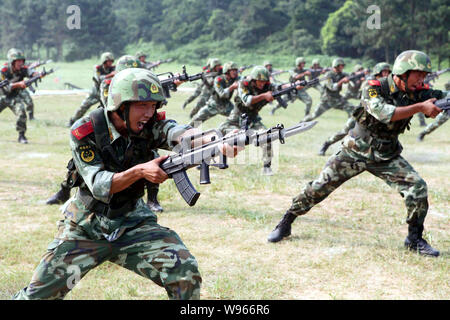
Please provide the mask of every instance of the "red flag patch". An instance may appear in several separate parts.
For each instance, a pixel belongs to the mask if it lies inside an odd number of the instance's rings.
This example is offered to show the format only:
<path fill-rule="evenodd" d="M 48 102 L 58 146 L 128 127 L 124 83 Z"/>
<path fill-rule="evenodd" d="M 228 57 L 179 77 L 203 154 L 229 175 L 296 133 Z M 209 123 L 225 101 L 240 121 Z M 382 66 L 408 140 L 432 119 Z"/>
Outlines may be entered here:
<path fill-rule="evenodd" d="M 164 111 L 159 112 L 157 113 L 157 117 L 156 120 L 158 121 L 165 120 L 166 118 L 166 112 Z"/>
<path fill-rule="evenodd" d="M 85 137 L 94 131 L 93 126 L 91 121 L 88 122 L 71 131 L 72 135 L 76 137 L 79 140 L 83 139 Z"/>
<path fill-rule="evenodd" d="M 381 86 L 381 84 L 379 80 L 369 80 L 368 83 L 369 85 L 374 86 Z"/>

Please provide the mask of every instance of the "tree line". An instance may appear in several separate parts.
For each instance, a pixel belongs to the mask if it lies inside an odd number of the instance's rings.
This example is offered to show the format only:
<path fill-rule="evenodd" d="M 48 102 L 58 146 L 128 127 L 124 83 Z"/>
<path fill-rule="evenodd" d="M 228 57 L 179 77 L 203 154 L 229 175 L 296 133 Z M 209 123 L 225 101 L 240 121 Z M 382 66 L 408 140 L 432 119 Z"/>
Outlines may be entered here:
<path fill-rule="evenodd" d="M 10 47 L 22 48 L 31 58 L 50 58 L 60 61 L 73 61 L 97 56 L 105 50 L 122 55 L 130 44 L 146 44 L 179 54 L 176 58 L 189 60 L 198 63 L 203 62 L 207 56 L 227 50 L 238 53 L 255 51 L 273 54 L 308 55 L 321 54 L 392 62 L 393 58 L 403 50 L 412 49 L 422 50 L 433 56 L 440 63 L 444 61 L 449 62 L 449 27 L 450 7 L 447 0 L 430 0 L 425 2 L 416 0 L 276 0 L 110 0 L 94 1 L 90 0 L 0 0 L 0 51 L 4 56 Z M 72 16 L 66 10 L 71 4 L 80 8 L 80 29 L 68 29 L 67 22 Z M 379 17 L 379 28 L 370 28 L 367 21 L 375 15 Z M 380 11 L 367 12 L 370 5 L 376 5 Z"/>

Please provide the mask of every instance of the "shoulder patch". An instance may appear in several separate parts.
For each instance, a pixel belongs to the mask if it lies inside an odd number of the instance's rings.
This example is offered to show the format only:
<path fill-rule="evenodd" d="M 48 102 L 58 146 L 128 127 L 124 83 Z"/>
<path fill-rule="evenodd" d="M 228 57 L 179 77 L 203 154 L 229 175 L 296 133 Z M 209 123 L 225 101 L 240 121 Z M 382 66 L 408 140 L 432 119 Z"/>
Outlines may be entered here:
<path fill-rule="evenodd" d="M 243 81 L 243 85 L 246 86 L 250 85 L 249 84 L 249 82 L 247 81 Z"/>
<path fill-rule="evenodd" d="M 222 79 L 223 78 L 219 77 L 217 78 L 218 82 L 222 81 Z"/>
<path fill-rule="evenodd" d="M 22 66 L 22 69 L 26 69 L 30 68 L 26 65 Z"/>
<path fill-rule="evenodd" d="M 94 161 L 96 159 L 96 155 L 93 147 L 89 145 L 82 145 L 84 146 L 80 146 L 77 148 L 80 155 L 81 160 L 86 163 L 90 163 Z"/>
<path fill-rule="evenodd" d="M 110 85 L 112 80 L 113 79 L 107 79 L 105 80 L 105 84 L 106 84 Z"/>
<path fill-rule="evenodd" d="M 79 140 L 83 139 L 85 137 L 94 131 L 93 126 L 91 121 L 88 122 L 71 131 L 72 135 L 78 139 Z"/>
<path fill-rule="evenodd" d="M 156 118 L 157 121 L 165 120 L 166 118 L 166 112 L 164 111 L 160 111 L 162 112 L 158 112 Z"/>
<path fill-rule="evenodd" d="M 379 80 L 369 80 L 368 83 L 370 86 L 381 86 L 381 84 Z"/>
<path fill-rule="evenodd" d="M 1 72 L 7 72 L 8 68 L 6 67 L 5 67 L 1 69 Z"/>
<path fill-rule="evenodd" d="M 100 65 L 96 65 L 95 67 L 98 71 L 101 67 Z"/>

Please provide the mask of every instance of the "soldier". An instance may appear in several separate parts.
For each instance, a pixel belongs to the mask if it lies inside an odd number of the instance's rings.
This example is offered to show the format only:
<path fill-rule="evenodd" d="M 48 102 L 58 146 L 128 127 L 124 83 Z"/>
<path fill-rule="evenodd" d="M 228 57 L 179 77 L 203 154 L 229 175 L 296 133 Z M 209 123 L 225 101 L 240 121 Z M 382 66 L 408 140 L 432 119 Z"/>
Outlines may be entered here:
<path fill-rule="evenodd" d="M 202 83 L 200 84 L 196 84 L 197 86 L 194 92 L 191 96 L 189 96 L 187 100 L 183 103 L 182 108 L 184 110 L 188 104 L 195 100 L 202 92 L 204 84 Z M 204 73 L 208 72 L 209 65 L 210 61 L 210 59 L 209 58 L 205 66 L 202 68 Z M 205 101 L 202 103 L 204 104 L 207 102 Z"/>
<path fill-rule="evenodd" d="M 348 82 L 348 85 L 346 93 L 344 94 L 344 98 L 347 99 L 355 99 L 359 100 L 361 97 L 361 86 L 363 82 L 366 79 L 362 78 L 359 78 L 361 79 L 356 79 Z M 364 70 L 363 66 L 357 63 L 354 67 L 353 73 L 350 74 L 353 75 L 360 73 Z"/>
<path fill-rule="evenodd" d="M 47 200 L 46 204 L 50 205 L 57 204 L 62 204 L 67 201 L 70 197 L 71 184 L 73 179 L 73 171 L 68 167 L 69 171 L 67 173 L 66 178 L 61 184 L 61 189 Z M 159 184 L 155 184 L 150 182 L 146 182 L 147 192 L 147 205 L 149 209 L 156 213 L 162 212 L 163 210 L 162 206 L 158 203 L 157 197 L 159 190 Z M 141 62 L 133 56 L 128 55 L 124 55 L 117 60 L 116 72 L 119 72 L 128 68 L 143 68 Z M 103 80 L 100 86 L 100 98 L 102 107 L 106 107 L 109 88 L 112 78 L 108 78 Z M 153 158 L 159 157 L 159 154 L 154 150 Z"/>
<path fill-rule="evenodd" d="M 69 121 L 68 126 L 72 126 L 74 122 L 82 117 L 92 105 L 100 102 L 100 85 L 103 80 L 112 78 L 115 74 L 115 66 L 113 66 L 114 58 L 113 54 L 109 52 L 106 52 L 101 55 L 100 65 L 94 66 L 94 75 L 93 79 L 94 81 L 94 85 L 91 90 L 91 93 L 83 101 L 81 105 L 77 110 L 74 115 Z"/>
<path fill-rule="evenodd" d="M 324 156 L 327 149 L 333 144 L 343 139 L 354 126 L 355 124 L 355 119 L 351 116 L 347 121 L 345 127 L 333 136 L 328 139 L 322 146 L 319 152 L 319 155 Z M 391 73 L 391 69 L 389 63 L 382 62 L 375 65 L 374 70 L 372 75 L 368 77 L 368 79 L 361 85 L 362 89 L 367 85 L 369 80 L 378 79 L 383 77 L 387 77 Z"/>
<path fill-rule="evenodd" d="M 207 103 L 211 96 L 214 91 L 214 78 L 217 76 L 222 74 L 222 67 L 221 62 L 218 58 L 213 58 L 209 60 L 208 69 L 206 72 L 207 76 L 202 77 L 202 89 L 200 97 L 195 107 L 191 111 L 189 117 L 192 118 L 198 113 L 200 109 L 204 107 Z"/>
<path fill-rule="evenodd" d="M 450 117 L 450 115 L 448 111 L 447 112 L 443 112 L 436 117 L 435 121 L 428 125 L 423 131 L 419 133 L 417 139 L 419 142 L 423 141 L 424 137 L 432 132 L 445 123 Z"/>
<path fill-rule="evenodd" d="M 16 117 L 16 129 L 19 133 L 18 138 L 19 143 L 27 144 L 29 142 L 25 136 L 26 128 L 26 108 L 28 108 L 30 120 L 33 118 L 33 109 L 30 108 L 30 100 L 31 102 L 31 108 L 33 105 L 30 96 L 26 94 L 26 85 L 24 79 L 26 77 L 31 78 L 39 73 L 34 72 L 25 65 L 25 57 L 22 51 L 12 47 L 8 52 L 7 55 L 8 62 L 4 64 L 3 68 L 1 70 L 1 80 L 10 80 L 10 85 L 3 88 L 4 96 L 0 101 L 0 112 L 9 107 Z"/>
<path fill-rule="evenodd" d="M 327 72 L 331 68 L 322 68 L 320 65 L 319 59 L 315 58 L 317 59 L 313 59 L 311 68 L 309 70 L 311 74 L 309 77 L 310 81 L 311 80 L 318 78 L 321 75 Z M 316 89 L 319 93 L 320 94 L 322 94 L 323 88 L 321 84 L 319 83 L 317 83 L 317 84 L 311 87 L 312 88 Z"/>
<path fill-rule="evenodd" d="M 345 98 L 340 95 L 340 91 L 342 90 L 342 85 L 349 82 L 347 73 L 343 72 L 345 65 L 343 58 L 337 58 L 333 60 L 332 69 L 324 75 L 329 78 L 325 83 L 323 92 L 321 96 L 320 102 L 312 115 L 309 115 L 304 118 L 303 121 L 310 121 L 317 118 L 329 109 L 333 108 L 346 111 L 350 117 L 355 107 L 350 104 Z"/>
<path fill-rule="evenodd" d="M 147 54 L 146 54 L 142 51 L 138 51 L 137 53 L 136 51 L 135 58 L 137 58 L 141 63 L 141 64 L 145 65 L 147 64 L 146 60 Z"/>
<path fill-rule="evenodd" d="M 208 101 L 207 105 L 200 109 L 196 115 L 191 119 L 190 125 L 195 127 L 207 120 L 218 114 L 226 116 L 230 114 L 234 107 L 233 103 L 230 101 L 234 91 L 238 86 L 238 82 L 240 78 L 238 75 L 238 67 L 236 63 L 232 62 L 228 62 L 224 64 L 223 71 L 223 75 L 216 76 L 214 79 L 214 86 L 213 84 L 214 91 Z"/>
<path fill-rule="evenodd" d="M 268 241 L 277 242 L 290 235 L 291 231 L 291 225 L 297 216 L 305 214 L 318 203 L 325 199 L 328 195 L 346 181 L 362 172 L 367 171 L 382 179 L 390 186 L 398 190 L 404 199 L 407 210 L 408 235 L 404 243 L 406 248 L 424 255 L 436 257 L 440 252 L 432 248 L 423 238 L 424 221 L 428 210 L 427 189 L 426 183 L 406 160 L 400 155 L 402 147 L 397 137 L 407 129 L 414 114 L 422 112 L 434 119 L 442 110 L 432 103 L 436 100 L 444 97 L 444 92 L 437 90 L 424 89 L 423 84 L 426 74 L 432 71 L 430 59 L 424 52 L 410 50 L 401 53 L 395 60 L 392 74 L 379 80 L 370 80 L 368 84 L 364 89 L 360 107 L 355 112 L 356 125 L 346 137 L 340 150 L 330 157 L 325 167 L 317 179 L 308 183 L 300 194 L 293 199 L 293 203 L 280 222 L 268 237 Z"/>
<path fill-rule="evenodd" d="M 259 114 L 260 111 L 265 105 L 274 100 L 272 93 L 280 86 L 270 82 L 270 75 L 267 69 L 262 66 L 255 66 L 247 77 L 239 82 L 237 97 L 235 97 L 235 105 L 233 110 L 227 120 L 219 126 L 219 130 L 224 135 L 235 129 L 240 129 L 242 126 L 242 116 L 245 112 L 247 116 L 247 124 L 249 128 L 256 130 L 266 129 Z M 267 144 L 267 147 L 263 148 L 263 175 L 272 175 L 271 165 L 272 153 L 271 144 Z M 301 90 L 300 86 L 296 89 Z"/>
<path fill-rule="evenodd" d="M 158 285 L 165 288 L 170 299 L 200 299 L 201 278 L 197 262 L 175 232 L 158 224 L 156 215 L 147 207 L 141 199 L 145 182 L 162 183 L 169 177 L 159 166 L 168 156 L 151 159 L 151 149 L 162 148 L 170 150 L 178 144 L 184 136 L 199 132 L 185 125 L 180 125 L 172 120 L 166 120 L 164 113 L 157 113 L 165 99 L 159 79 L 149 70 L 131 68 L 122 71 L 115 76 L 110 86 L 107 107 L 97 109 L 75 123 L 71 128 L 70 145 L 78 179 L 79 188 L 76 196 L 66 203 L 62 209 L 65 218 L 58 225 L 58 233 L 35 271 L 30 284 L 15 295 L 14 299 L 61 299 L 91 270 L 106 261 L 113 262 L 153 281 Z M 235 155 L 239 149 L 223 146 L 222 153 Z"/>
<path fill-rule="evenodd" d="M 290 82 L 294 82 L 298 80 L 305 80 L 305 76 L 311 76 L 311 72 L 305 69 L 304 68 L 306 62 L 303 57 L 298 57 L 295 62 L 296 68 L 290 71 Z M 296 97 L 300 100 L 306 105 L 305 112 L 305 116 L 309 115 L 312 104 L 312 99 L 306 91 L 306 89 L 298 90 Z M 273 115 L 277 109 L 283 106 L 279 104 L 271 110 L 271 114 Z M 295 99 L 291 101 L 295 101 Z"/>

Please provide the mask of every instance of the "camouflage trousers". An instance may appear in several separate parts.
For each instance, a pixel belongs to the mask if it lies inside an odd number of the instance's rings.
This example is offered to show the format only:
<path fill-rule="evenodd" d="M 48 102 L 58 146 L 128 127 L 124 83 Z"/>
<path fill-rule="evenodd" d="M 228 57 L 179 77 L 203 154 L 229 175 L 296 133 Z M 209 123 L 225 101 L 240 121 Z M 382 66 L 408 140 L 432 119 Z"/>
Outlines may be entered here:
<path fill-rule="evenodd" d="M 428 125 L 428 126 L 419 134 L 424 136 L 429 134 L 445 123 L 450 117 L 450 114 L 446 112 L 441 112 L 435 119 L 435 121 Z"/>
<path fill-rule="evenodd" d="M 199 97 L 195 106 L 191 111 L 189 116 L 192 118 L 198 113 L 200 109 L 204 107 L 208 102 L 211 96 L 211 93 L 209 89 L 205 88 L 203 88 L 200 96 Z"/>
<path fill-rule="evenodd" d="M 297 99 L 298 99 L 303 102 L 306 106 L 305 111 L 305 116 L 309 115 L 312 105 L 312 99 L 310 95 L 305 91 L 307 90 L 301 90 L 297 92 L 297 93 L 291 101 L 292 102 L 293 102 Z M 275 110 L 283 106 L 279 104 L 272 110 L 272 114 L 273 114 Z M 282 107 L 285 108 L 287 107 Z"/>
<path fill-rule="evenodd" d="M 220 125 L 218 129 L 223 135 L 225 135 L 233 130 L 237 129 L 241 129 L 242 124 L 241 121 L 241 114 L 235 107 L 225 122 Z M 272 144 L 268 144 L 262 148 L 263 158 L 263 162 L 265 166 L 271 166 L 271 161 L 273 157 L 272 148 Z M 252 120 L 248 119 L 248 127 L 256 131 L 263 130 L 267 129 L 265 125 L 260 121 L 262 120 L 259 116 Z"/>
<path fill-rule="evenodd" d="M 25 133 L 27 128 L 26 123 L 27 119 L 26 114 L 26 104 L 24 100 L 20 95 L 15 96 L 17 97 L 11 98 L 5 97 L 0 97 L 0 114 L 4 109 L 9 108 L 13 112 L 16 117 L 16 130 L 19 132 Z"/>
<path fill-rule="evenodd" d="M 420 126 L 426 126 L 425 117 L 426 116 L 422 113 L 417 113 L 417 114 L 419 121 Z"/>
<path fill-rule="evenodd" d="M 234 107 L 233 103 L 229 101 L 225 103 L 217 103 L 215 100 L 211 99 L 208 102 L 208 104 L 201 108 L 198 112 L 192 119 L 189 125 L 195 127 L 199 126 L 202 123 L 218 114 L 225 116 L 229 116 Z"/>
<path fill-rule="evenodd" d="M 339 131 L 334 135 L 328 138 L 325 143 L 329 145 L 331 145 L 343 139 L 348 133 L 355 125 L 356 122 L 354 118 L 352 117 L 350 117 L 347 121 L 344 127 L 344 128 Z"/>
<path fill-rule="evenodd" d="M 151 280 L 158 285 L 165 288 L 170 299 L 200 299 L 201 278 L 196 260 L 190 253 L 177 234 L 173 231 L 159 225 L 152 219 L 145 220 L 135 228 L 126 232 L 116 240 L 112 242 L 105 240 L 93 240 L 86 236 L 82 229 L 69 219 L 59 221 L 59 229 L 70 229 L 74 237 L 70 240 L 60 240 L 59 234 L 48 247 L 47 251 L 34 273 L 29 285 L 15 294 L 14 299 L 63 299 L 70 290 L 91 270 L 104 262 L 109 261 L 132 271 Z"/>
<path fill-rule="evenodd" d="M 32 99 L 28 90 L 24 89 L 19 92 L 19 96 L 23 99 L 23 101 L 25 104 L 26 108 L 26 112 L 30 114 L 30 113 L 33 114 L 34 112 L 34 104 Z"/>
<path fill-rule="evenodd" d="M 196 88 L 192 95 L 188 97 L 188 98 L 183 104 L 183 109 L 190 103 L 193 101 L 201 94 L 202 90 L 202 85 L 196 84 Z"/>
<path fill-rule="evenodd" d="M 351 105 L 347 100 L 342 97 L 335 97 L 331 98 L 331 97 L 326 99 L 322 98 L 319 104 L 316 108 L 313 114 L 311 114 L 307 116 L 302 120 L 306 122 L 317 118 L 323 114 L 325 112 L 332 108 L 345 111 L 348 114 L 349 118 L 352 114 L 355 108 L 355 106 Z"/>
<path fill-rule="evenodd" d="M 360 100 L 361 98 L 361 91 L 357 90 L 358 91 L 348 90 L 347 90 L 343 97 L 343 98 L 348 100 L 349 99 L 353 99 Z"/>
<path fill-rule="evenodd" d="M 293 202 L 288 212 L 298 216 L 305 214 L 312 208 L 326 198 L 343 183 L 363 172 L 367 171 L 376 176 L 382 179 L 391 187 L 397 190 L 404 199 L 407 211 L 407 216 L 406 223 L 413 225 L 422 225 L 426 216 L 428 208 L 427 191 L 427 186 L 425 182 L 407 161 L 400 155 L 388 161 L 378 162 L 366 160 L 360 160 L 352 155 L 351 151 L 343 147 L 335 154 L 329 158 L 325 166 L 317 179 L 306 184 L 301 193 L 293 199 Z"/>
<path fill-rule="evenodd" d="M 80 106 L 76 111 L 74 115 L 75 116 L 72 116 L 70 120 L 71 124 L 72 124 L 79 119 L 84 116 L 84 115 L 92 105 L 93 105 L 100 102 L 100 96 L 99 89 L 95 86 L 93 86 L 90 93 L 82 102 Z"/>

